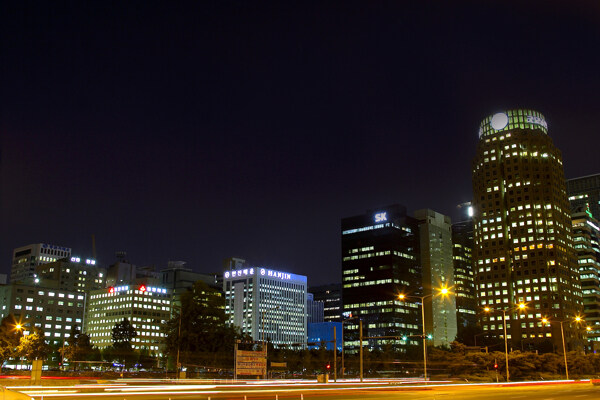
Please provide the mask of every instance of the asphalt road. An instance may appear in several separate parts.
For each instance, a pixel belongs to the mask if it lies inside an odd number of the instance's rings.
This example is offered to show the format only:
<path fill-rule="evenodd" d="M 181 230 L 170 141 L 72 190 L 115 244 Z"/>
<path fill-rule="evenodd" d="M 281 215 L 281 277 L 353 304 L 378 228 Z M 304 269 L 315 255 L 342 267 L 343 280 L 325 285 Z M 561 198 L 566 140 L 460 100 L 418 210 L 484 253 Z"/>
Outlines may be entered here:
<path fill-rule="evenodd" d="M 454 385 L 402 386 L 376 385 L 369 387 L 361 387 L 357 385 L 346 385 L 342 387 L 333 385 L 301 385 L 297 384 L 275 385 L 234 385 L 230 386 L 214 385 L 181 385 L 113 386 L 90 388 L 73 387 L 56 389 L 50 387 L 42 389 L 31 388 L 22 390 L 37 399 L 59 400 L 90 399 L 103 400 L 231 400 L 287 400 L 298 399 L 302 400 L 327 399 L 336 400 L 349 399 L 372 400 L 390 399 L 407 400 L 561 400 L 600 400 L 600 386 L 593 386 L 590 382 L 581 383 L 517 386 L 495 385 L 491 386 L 471 385 Z"/>

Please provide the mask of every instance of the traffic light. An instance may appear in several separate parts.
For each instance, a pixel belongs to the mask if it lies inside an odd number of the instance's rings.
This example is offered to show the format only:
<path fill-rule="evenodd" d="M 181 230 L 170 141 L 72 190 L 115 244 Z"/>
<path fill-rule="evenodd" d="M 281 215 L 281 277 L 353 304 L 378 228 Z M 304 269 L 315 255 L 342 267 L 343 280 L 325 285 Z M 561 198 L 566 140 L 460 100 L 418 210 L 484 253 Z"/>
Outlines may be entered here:
<path fill-rule="evenodd" d="M 329 371 L 331 367 L 330 363 L 327 363 L 326 365 L 326 369 Z"/>
<path fill-rule="evenodd" d="M 498 364 L 496 359 L 495 358 L 494 369 L 498 369 Z"/>

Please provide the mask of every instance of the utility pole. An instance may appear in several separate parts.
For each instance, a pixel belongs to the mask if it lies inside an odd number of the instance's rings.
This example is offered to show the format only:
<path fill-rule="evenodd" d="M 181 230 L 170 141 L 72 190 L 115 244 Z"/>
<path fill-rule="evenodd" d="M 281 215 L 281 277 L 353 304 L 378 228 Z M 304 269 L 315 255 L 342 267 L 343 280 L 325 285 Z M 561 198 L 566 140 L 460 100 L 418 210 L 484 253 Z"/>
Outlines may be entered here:
<path fill-rule="evenodd" d="M 334 351 L 334 382 L 337 382 L 337 340 L 336 331 L 336 327 L 334 324 L 333 328 L 334 344 L 333 353 Z"/>
<path fill-rule="evenodd" d="M 362 320 L 359 320 L 359 329 L 360 347 L 359 351 L 360 355 L 360 382 L 363 382 L 363 337 Z"/>

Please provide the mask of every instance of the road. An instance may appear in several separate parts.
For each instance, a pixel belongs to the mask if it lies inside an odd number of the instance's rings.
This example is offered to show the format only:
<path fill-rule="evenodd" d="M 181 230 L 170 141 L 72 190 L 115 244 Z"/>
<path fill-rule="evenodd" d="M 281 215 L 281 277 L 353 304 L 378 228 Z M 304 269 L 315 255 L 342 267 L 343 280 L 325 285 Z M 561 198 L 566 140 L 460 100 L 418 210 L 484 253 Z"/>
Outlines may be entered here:
<path fill-rule="evenodd" d="M 479 385 L 475 384 L 463 385 L 434 384 L 424 385 L 407 384 L 401 385 L 391 385 L 387 383 L 362 384 L 357 383 L 337 384 L 316 384 L 310 383 L 270 384 L 214 385 L 194 385 L 136 384 L 86 385 L 66 387 L 34 387 L 20 388 L 21 391 L 32 396 L 36 399 L 61 400 L 87 399 L 108 400 L 270 400 L 313 400 L 318 399 L 345 400 L 349 399 L 368 400 L 394 399 L 401 400 L 453 400 L 457 397 L 461 400 L 575 400 L 593 400 L 600 399 L 600 386 L 594 386 L 588 382 L 555 384 Z"/>

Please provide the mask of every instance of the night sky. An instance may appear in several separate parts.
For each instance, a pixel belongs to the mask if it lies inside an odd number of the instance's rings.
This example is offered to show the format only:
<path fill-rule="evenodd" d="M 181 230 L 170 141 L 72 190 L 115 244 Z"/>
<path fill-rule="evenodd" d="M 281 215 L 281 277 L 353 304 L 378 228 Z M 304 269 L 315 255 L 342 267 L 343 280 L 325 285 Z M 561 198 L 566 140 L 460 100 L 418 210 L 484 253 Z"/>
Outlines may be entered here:
<path fill-rule="evenodd" d="M 169 260 L 182 260 L 198 272 L 220 272 L 223 259 L 235 255 L 257 265 L 308 275 L 309 285 L 341 281 L 340 219 L 396 202 L 406 205 L 410 213 L 424 207 L 455 216 L 457 204 L 471 200 L 470 164 L 475 150 L 479 122 L 488 115 L 507 108 L 529 107 L 545 114 L 554 143 L 561 149 L 567 178 L 600 173 L 598 117 L 600 113 L 600 1 L 349 2 L 345 1 L 303 2 L 147 2 L 143 1 L 37 2 L 4 1 L 1 6 L 0 157 L 1 193 L 0 272 L 9 273 L 13 247 L 42 242 L 66 246 L 83 257 L 92 255 L 91 235 L 95 233 L 99 264 L 112 264 L 115 251 L 126 251 L 130 262 L 163 268 Z"/>

